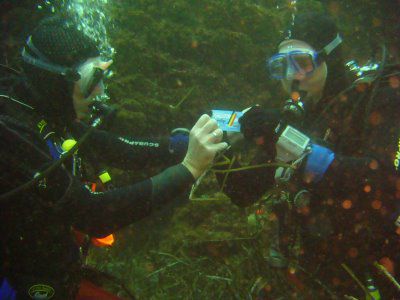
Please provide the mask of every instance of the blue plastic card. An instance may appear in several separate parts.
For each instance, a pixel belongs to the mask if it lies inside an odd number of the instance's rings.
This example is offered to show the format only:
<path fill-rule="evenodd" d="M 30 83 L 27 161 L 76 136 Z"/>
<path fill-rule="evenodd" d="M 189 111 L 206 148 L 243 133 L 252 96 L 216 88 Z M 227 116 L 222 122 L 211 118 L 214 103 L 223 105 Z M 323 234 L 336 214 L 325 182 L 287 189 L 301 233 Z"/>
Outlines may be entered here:
<path fill-rule="evenodd" d="M 243 113 L 241 112 L 229 110 L 212 110 L 212 118 L 216 120 L 221 130 L 229 132 L 240 132 L 240 124 L 238 121 L 240 117 L 241 117 Z"/>

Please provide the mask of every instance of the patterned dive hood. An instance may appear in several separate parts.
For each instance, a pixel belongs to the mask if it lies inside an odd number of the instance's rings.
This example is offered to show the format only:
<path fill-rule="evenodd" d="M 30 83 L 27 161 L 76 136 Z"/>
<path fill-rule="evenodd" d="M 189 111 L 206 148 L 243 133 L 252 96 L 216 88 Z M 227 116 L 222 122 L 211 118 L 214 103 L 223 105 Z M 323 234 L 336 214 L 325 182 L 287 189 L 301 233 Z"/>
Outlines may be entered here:
<path fill-rule="evenodd" d="M 78 30 L 76 24 L 65 18 L 56 16 L 48 18 L 42 21 L 33 32 L 30 37 L 30 41 L 35 49 L 42 54 L 49 63 L 69 68 L 74 68 L 88 58 L 99 56 L 99 52 L 94 41 L 82 32 Z M 33 95 L 32 104 L 38 112 L 57 125 L 62 126 L 72 121 L 75 117 L 72 100 L 72 90 L 75 79 L 48 71 L 26 62 L 24 62 L 23 67 L 27 77 L 29 86 Z M 42 60 L 28 45 L 23 49 L 29 55 L 37 59 Z"/>

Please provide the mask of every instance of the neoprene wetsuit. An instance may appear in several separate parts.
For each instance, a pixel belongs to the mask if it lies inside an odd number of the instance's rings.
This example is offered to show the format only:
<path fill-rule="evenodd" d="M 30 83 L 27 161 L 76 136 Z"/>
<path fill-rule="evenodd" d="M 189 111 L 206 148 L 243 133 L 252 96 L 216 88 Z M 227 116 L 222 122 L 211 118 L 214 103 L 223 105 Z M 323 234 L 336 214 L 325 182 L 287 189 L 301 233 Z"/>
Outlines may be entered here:
<path fill-rule="evenodd" d="M 400 89 L 386 84 L 381 84 L 372 102 L 370 101 L 371 89 L 363 93 L 355 90 L 337 99 L 322 99 L 314 109 L 306 110 L 306 115 L 302 126 L 293 125 L 299 130 L 308 135 L 314 143 L 322 145 L 332 150 L 335 154 L 335 159 L 325 173 L 321 181 L 317 183 L 305 183 L 302 168 L 297 170 L 288 187 L 288 191 L 294 195 L 305 188 L 312 194 L 308 214 L 299 216 L 299 223 L 303 228 L 303 240 L 306 244 L 304 258 L 306 265 L 326 261 L 326 255 L 336 254 L 335 267 L 348 258 L 348 250 L 357 248 L 358 254 L 353 260 L 354 265 L 362 266 L 359 262 L 367 256 L 370 263 L 383 257 L 388 257 L 400 268 L 400 245 L 396 231 L 395 220 L 400 214 L 400 176 L 393 165 L 400 137 Z M 227 178 L 224 190 L 234 204 L 244 207 L 254 204 L 265 193 L 275 185 L 275 168 L 259 168 L 230 173 Z M 255 165 L 273 161 L 275 156 L 268 145 L 258 146 L 258 151 L 250 165 Z M 218 180 L 222 182 L 224 176 L 218 175 Z M 236 163 L 231 168 L 239 168 L 240 164 Z M 277 111 L 269 111 L 272 116 Z M 324 272 L 333 276 L 334 272 Z M 347 274 L 335 275 L 340 277 Z M 323 141 L 324 136 L 329 137 Z"/>
<path fill-rule="evenodd" d="M 187 168 L 180 164 L 176 164 L 157 175 L 141 182 L 101 193 L 91 192 L 77 176 L 73 176 L 66 161 L 63 167 L 58 168 L 38 184 L 16 195 L 1 202 L 0 218 L 2 275 L 10 282 L 12 287 L 18 291 L 18 300 L 27 297 L 29 289 L 38 284 L 45 284 L 55 289 L 55 296 L 51 299 L 73 299 L 79 283 L 80 254 L 78 245 L 75 243 L 72 228 L 82 231 L 94 237 L 103 237 L 150 214 L 154 207 L 162 205 L 175 198 L 191 186 L 195 180 Z M 13 117 L 8 114 L 2 114 L 0 119 L 0 138 L 2 142 L 0 149 L 1 164 L 0 193 L 5 193 L 32 179 L 36 172 L 44 169 L 53 162 L 46 144 L 30 122 L 24 122 L 26 114 L 12 113 Z M 138 170 L 150 163 L 165 162 L 170 156 L 167 140 L 135 139 L 122 138 L 100 130 L 95 130 L 85 143 L 78 149 L 79 156 L 91 160 L 100 160 L 112 167 L 130 170 Z M 75 126 L 74 131 L 77 140 L 84 130 L 81 126 Z M 2 113 L 6 111 L 2 106 Z"/>

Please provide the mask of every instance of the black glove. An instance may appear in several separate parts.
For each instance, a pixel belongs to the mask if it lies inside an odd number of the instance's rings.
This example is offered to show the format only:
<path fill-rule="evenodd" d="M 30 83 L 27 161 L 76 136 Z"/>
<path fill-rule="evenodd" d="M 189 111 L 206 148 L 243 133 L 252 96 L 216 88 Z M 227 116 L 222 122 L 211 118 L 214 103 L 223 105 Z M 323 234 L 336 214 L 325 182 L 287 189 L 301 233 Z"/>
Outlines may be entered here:
<path fill-rule="evenodd" d="M 239 120 L 241 127 L 241 132 L 246 139 L 253 141 L 260 145 L 267 144 L 274 144 L 277 138 L 275 130 L 278 125 L 280 121 L 280 115 L 278 110 L 268 109 L 269 110 L 263 109 L 259 105 L 254 106 L 243 115 Z"/>

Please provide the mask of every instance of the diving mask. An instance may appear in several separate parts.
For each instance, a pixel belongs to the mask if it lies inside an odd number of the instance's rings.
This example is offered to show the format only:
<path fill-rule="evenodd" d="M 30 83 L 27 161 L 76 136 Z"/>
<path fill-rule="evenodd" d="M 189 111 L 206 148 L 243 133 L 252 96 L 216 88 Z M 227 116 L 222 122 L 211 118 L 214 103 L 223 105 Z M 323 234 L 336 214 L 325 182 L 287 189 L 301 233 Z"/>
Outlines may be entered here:
<path fill-rule="evenodd" d="M 104 86 L 103 79 L 109 77 L 111 74 L 110 70 L 108 70 L 108 66 L 113 62 L 111 61 L 105 62 L 98 58 L 90 59 L 83 64 L 78 67 L 77 71 L 80 75 L 80 79 L 77 81 L 81 90 L 81 91 L 85 98 L 89 97 L 92 94 L 96 87 L 99 87 L 103 92 Z"/>
<path fill-rule="evenodd" d="M 269 72 L 273 78 L 279 80 L 287 78 L 292 78 L 296 74 L 302 74 L 306 76 L 310 75 L 319 65 L 318 58 L 318 53 L 310 50 L 296 50 L 285 53 L 279 53 L 273 56 L 267 61 L 267 65 Z"/>
<path fill-rule="evenodd" d="M 295 74 L 300 74 L 306 76 L 311 75 L 314 70 L 320 65 L 323 60 L 325 56 L 329 55 L 342 41 L 342 39 L 339 34 L 338 34 L 334 40 L 333 40 L 320 51 L 315 51 L 307 49 L 301 49 L 292 51 L 285 53 L 277 53 L 267 60 L 267 67 L 271 77 L 278 80 L 287 79 L 293 78 Z"/>

